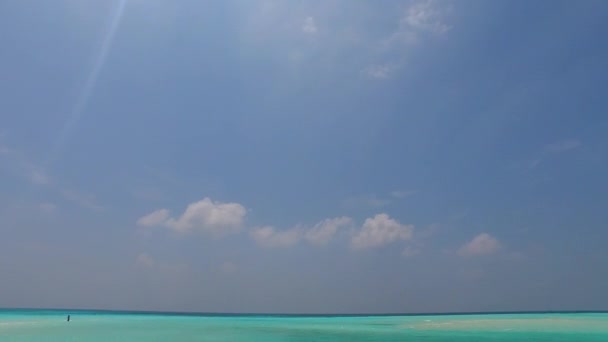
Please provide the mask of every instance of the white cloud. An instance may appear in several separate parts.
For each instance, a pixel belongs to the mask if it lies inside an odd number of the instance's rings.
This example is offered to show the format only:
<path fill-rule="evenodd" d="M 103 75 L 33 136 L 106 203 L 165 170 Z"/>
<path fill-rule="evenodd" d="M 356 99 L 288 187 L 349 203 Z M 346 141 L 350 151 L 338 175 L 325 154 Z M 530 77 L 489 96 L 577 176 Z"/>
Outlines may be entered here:
<path fill-rule="evenodd" d="M 429 37 L 441 35 L 450 29 L 447 23 L 446 16 L 449 5 L 440 2 L 408 0 L 397 11 L 397 15 L 391 10 L 379 12 L 372 8 L 376 5 L 371 3 L 353 7 L 346 11 L 332 2 L 294 4 L 286 1 L 263 1 L 254 6 L 245 19 L 242 31 L 245 43 L 271 52 L 277 56 L 284 56 L 290 71 L 295 67 L 313 67 L 318 63 L 329 63 L 332 70 L 352 72 L 373 80 L 384 80 L 392 78 L 404 65 L 404 61 L 412 47 Z M 314 37 L 314 45 L 310 39 L 302 41 L 302 36 Z"/>
<path fill-rule="evenodd" d="M 304 22 L 302 26 L 302 30 L 304 33 L 311 34 L 317 33 L 318 30 L 314 19 L 313 17 L 309 16 L 304 21 Z"/>
<path fill-rule="evenodd" d="M 403 225 L 391 218 L 387 214 L 383 213 L 375 216 L 375 217 L 366 219 L 360 231 L 352 237 L 351 244 L 354 249 L 362 249 L 378 247 L 398 240 L 407 240 L 411 239 L 414 227 L 411 225 Z"/>
<path fill-rule="evenodd" d="M 225 203 L 213 201 L 209 198 L 204 199 L 190 204 L 181 216 L 177 218 L 170 217 L 168 209 L 160 209 L 144 216 L 137 220 L 137 224 L 141 226 L 165 226 L 179 233 L 202 232 L 218 236 L 238 232 L 242 226 L 246 212 L 245 207 L 238 203 Z"/>
<path fill-rule="evenodd" d="M 582 146 L 581 142 L 577 140 L 571 139 L 572 140 L 567 140 L 561 141 L 546 145 L 544 149 L 546 152 L 553 153 L 560 153 L 565 152 L 576 149 Z"/>
<path fill-rule="evenodd" d="M 404 10 L 404 13 L 399 22 L 398 28 L 389 36 L 384 43 L 385 48 L 395 48 L 403 45 L 410 46 L 419 42 L 421 34 L 429 34 L 440 35 L 445 33 L 451 28 L 443 22 L 445 8 L 441 7 L 435 5 L 434 1 L 426 0 L 422 1 L 414 2 Z"/>
<path fill-rule="evenodd" d="M 302 229 L 294 228 L 287 230 L 277 231 L 274 227 L 268 226 L 256 228 L 250 234 L 257 244 L 263 247 L 272 248 L 282 248 L 289 247 L 295 245 L 299 241 L 302 236 Z"/>
<path fill-rule="evenodd" d="M 137 220 L 137 225 L 148 227 L 157 226 L 165 224 L 169 217 L 169 211 L 166 209 L 159 209 L 149 214 L 144 216 Z"/>
<path fill-rule="evenodd" d="M 196 231 L 207 232 L 216 235 L 221 235 L 238 231 L 241 227 L 246 213 L 245 207 L 238 203 L 229 203 L 215 202 L 208 198 L 204 198 L 203 200 L 190 204 L 182 215 L 178 219 L 170 218 L 165 222 L 167 226 L 176 231 L 183 233 Z"/>
<path fill-rule="evenodd" d="M 340 228 L 346 227 L 352 225 L 353 221 L 350 217 L 338 217 L 336 218 L 326 219 L 318 223 L 304 233 L 304 238 L 312 244 L 317 245 L 325 245 L 330 241 Z"/>
<path fill-rule="evenodd" d="M 579 140 L 573 139 L 564 140 L 555 142 L 550 144 L 544 145 L 542 149 L 542 153 L 539 157 L 525 161 L 515 162 L 512 165 L 513 168 L 522 170 L 527 171 L 536 169 L 548 159 L 557 155 L 575 150 L 583 146 L 583 145 Z"/>
<path fill-rule="evenodd" d="M 399 21 L 397 29 L 393 31 L 380 41 L 380 45 L 381 55 L 385 62 L 372 64 L 363 70 L 369 78 L 379 80 L 385 80 L 391 78 L 393 74 L 403 67 L 407 55 L 410 50 L 420 43 L 425 36 L 433 35 L 434 36 L 442 35 L 451 28 L 444 21 L 446 7 L 437 6 L 434 1 L 428 0 L 413 2 L 405 9 Z"/>
<path fill-rule="evenodd" d="M 437 34 L 441 34 L 446 32 L 451 28 L 443 23 L 442 20 L 443 13 L 440 9 L 434 6 L 434 2 L 430 0 L 425 1 L 422 1 L 412 4 L 407 10 L 404 16 L 401 20 L 401 25 L 419 31 L 425 31 Z"/>
<path fill-rule="evenodd" d="M 328 244 L 331 239 L 335 236 L 340 229 L 352 226 L 353 221 L 350 217 L 342 217 L 330 218 L 321 221 L 309 228 L 301 225 L 285 230 L 278 230 L 272 226 L 268 226 L 257 228 L 251 231 L 250 235 L 258 245 L 269 248 L 288 247 L 292 246 L 303 240 L 313 245 L 319 246 Z"/>
<path fill-rule="evenodd" d="M 474 256 L 487 255 L 495 253 L 501 249 L 501 244 L 497 239 L 486 233 L 481 233 L 473 238 L 472 240 L 461 247 L 458 252 L 462 256 Z"/>

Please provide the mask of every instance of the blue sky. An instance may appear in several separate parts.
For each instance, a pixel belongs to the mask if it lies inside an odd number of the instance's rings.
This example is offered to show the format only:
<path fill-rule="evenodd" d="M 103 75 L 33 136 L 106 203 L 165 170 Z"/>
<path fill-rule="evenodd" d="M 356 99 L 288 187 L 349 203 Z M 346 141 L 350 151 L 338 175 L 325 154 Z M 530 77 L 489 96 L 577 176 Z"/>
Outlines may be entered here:
<path fill-rule="evenodd" d="M 608 76 L 606 1 L 390 1 L 379 2 L 322 1 L 167 1 L 153 0 L 65 1 L 5 1 L 0 4 L 0 112 L 0 304 L 6 307 L 56 307 L 222 312 L 407 312 L 608 309 L 608 254 L 604 245 L 608 237 L 608 124 L 605 82 Z"/>

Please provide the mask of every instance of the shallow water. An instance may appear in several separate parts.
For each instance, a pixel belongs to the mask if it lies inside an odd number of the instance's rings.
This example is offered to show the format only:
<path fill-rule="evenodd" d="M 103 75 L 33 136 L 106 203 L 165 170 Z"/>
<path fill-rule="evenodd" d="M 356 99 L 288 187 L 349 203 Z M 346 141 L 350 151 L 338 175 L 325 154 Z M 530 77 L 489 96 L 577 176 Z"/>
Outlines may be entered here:
<path fill-rule="evenodd" d="M 263 341 L 267 342 L 284 341 L 488 341 L 608 341 L 608 313 L 521 314 L 386 316 L 273 316 L 251 315 L 189 315 L 126 313 L 85 311 L 35 310 L 0 310 L 0 340 L 5 341 L 234 341 Z M 71 313 L 71 321 L 66 323 L 66 315 Z"/>

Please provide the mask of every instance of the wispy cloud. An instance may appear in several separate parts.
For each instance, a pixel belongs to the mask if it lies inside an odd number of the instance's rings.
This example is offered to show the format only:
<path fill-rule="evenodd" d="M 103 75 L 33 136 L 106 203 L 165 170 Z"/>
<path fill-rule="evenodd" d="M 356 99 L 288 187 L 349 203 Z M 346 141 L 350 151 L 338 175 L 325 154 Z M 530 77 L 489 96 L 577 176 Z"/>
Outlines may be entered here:
<path fill-rule="evenodd" d="M 371 65 L 364 70 L 365 75 L 372 79 L 382 80 L 387 79 L 392 76 L 392 74 L 399 68 L 395 65 L 391 65 L 385 62 L 385 64 Z"/>
<path fill-rule="evenodd" d="M 302 27 L 302 31 L 305 33 L 309 34 L 313 34 L 317 33 L 318 30 L 314 19 L 312 16 L 310 16 L 305 19 L 303 24 Z"/>
<path fill-rule="evenodd" d="M 396 201 L 402 200 L 415 194 L 415 191 L 410 191 L 396 190 L 386 194 L 379 196 L 375 194 L 367 194 L 351 196 L 347 198 L 342 201 L 342 205 L 344 208 L 351 209 L 380 208 L 387 206 Z"/>
<path fill-rule="evenodd" d="M 446 33 L 450 30 L 446 14 L 450 5 L 443 2 L 420 0 L 404 2 L 396 19 L 391 11 L 384 12 L 384 17 L 369 15 L 375 11 L 371 11 L 366 7 L 374 4 L 365 5 L 355 8 L 345 1 L 339 1 L 337 6 L 332 2 L 294 4 L 293 2 L 277 1 L 261 1 L 247 16 L 243 28 L 244 41 L 257 47 L 261 46 L 279 56 L 284 56 L 288 69 L 305 64 L 312 68 L 316 62 L 333 63 L 333 69 L 348 68 L 343 74 L 359 75 L 365 79 L 376 80 L 389 80 L 402 69 L 410 50 L 416 47 L 421 47 L 423 42 Z M 314 40 L 302 39 L 302 36 L 316 36 Z M 394 21 L 389 25 L 384 25 L 387 20 Z M 348 7 L 352 11 L 341 10 Z M 324 22 L 322 28 L 318 22 Z"/>
<path fill-rule="evenodd" d="M 40 170 L 31 170 L 29 174 L 29 179 L 33 184 L 42 185 L 46 185 L 50 184 L 50 180 L 47 174 L 44 172 Z"/>
<path fill-rule="evenodd" d="M 372 193 L 368 195 L 361 195 L 353 196 L 349 197 L 342 201 L 342 206 L 349 209 L 374 208 L 380 208 L 390 204 L 391 200 L 386 198 L 380 198 Z"/>
<path fill-rule="evenodd" d="M 380 41 L 381 50 L 384 51 L 380 58 L 385 58 L 384 62 L 371 64 L 363 70 L 365 75 L 372 79 L 381 80 L 389 79 L 395 73 L 403 67 L 408 53 L 415 46 L 420 44 L 425 36 L 437 36 L 442 35 L 449 31 L 451 27 L 445 23 L 444 19 L 447 8 L 445 5 L 429 0 L 411 2 L 404 10 L 396 29 Z"/>
<path fill-rule="evenodd" d="M 62 189 L 61 192 L 64 198 L 83 207 L 96 211 L 100 211 L 105 210 L 103 206 L 99 204 L 95 196 L 90 194 L 84 194 L 73 190 L 67 189 Z"/>
<path fill-rule="evenodd" d="M 570 140 L 565 140 L 556 142 L 549 144 L 544 147 L 544 151 L 548 153 L 552 153 L 554 154 L 561 153 L 573 150 L 578 148 L 582 146 L 582 144 L 580 141 L 573 139 L 568 139 Z"/>
<path fill-rule="evenodd" d="M 42 168 L 38 164 L 34 162 L 23 153 L 16 149 L 0 145 L 0 156 L 6 159 L 11 170 L 18 177 L 24 179 L 32 185 L 49 189 L 65 199 L 69 201 L 77 204 L 85 208 L 98 211 L 103 210 L 103 206 L 98 203 L 94 195 L 82 193 L 73 189 L 68 188 L 61 184 L 52 177 Z"/>
<path fill-rule="evenodd" d="M 434 1 L 428 0 L 413 2 L 405 8 L 402 16 L 399 22 L 398 27 L 388 38 L 385 43 L 388 47 L 395 47 L 395 45 L 411 45 L 419 42 L 420 38 L 425 34 L 440 35 L 445 34 L 451 27 L 444 22 L 445 11 L 447 9 Z"/>
<path fill-rule="evenodd" d="M 536 154 L 533 158 L 526 160 L 514 162 L 511 166 L 516 169 L 527 171 L 533 170 L 544 164 L 546 160 L 549 160 L 565 153 L 572 152 L 582 147 L 583 143 L 576 139 L 567 139 L 565 140 L 557 141 L 544 145 Z"/>
<path fill-rule="evenodd" d="M 4 145 L 0 145 L 0 156 L 6 159 L 10 168 L 20 176 L 28 180 L 31 184 L 38 185 L 48 185 L 51 183 L 51 179 L 45 171 L 37 165 L 29 160 L 23 153 L 13 148 Z"/>
<path fill-rule="evenodd" d="M 419 32 L 428 32 L 436 34 L 442 34 L 448 31 L 451 27 L 443 22 L 444 10 L 438 7 L 435 1 L 430 0 L 422 1 L 413 4 L 407 9 L 405 14 L 400 23 L 400 30 L 411 30 Z"/>
<path fill-rule="evenodd" d="M 208 233 L 215 236 L 220 236 L 238 232 L 242 226 L 247 212 L 244 206 L 238 203 L 225 203 L 214 201 L 209 198 L 205 198 L 199 201 L 189 204 L 182 215 L 174 218 L 169 216 L 170 213 L 168 209 L 160 209 L 146 215 L 137 220 L 138 225 L 147 227 L 156 226 L 164 226 L 180 233 L 186 233 L 195 232 Z"/>

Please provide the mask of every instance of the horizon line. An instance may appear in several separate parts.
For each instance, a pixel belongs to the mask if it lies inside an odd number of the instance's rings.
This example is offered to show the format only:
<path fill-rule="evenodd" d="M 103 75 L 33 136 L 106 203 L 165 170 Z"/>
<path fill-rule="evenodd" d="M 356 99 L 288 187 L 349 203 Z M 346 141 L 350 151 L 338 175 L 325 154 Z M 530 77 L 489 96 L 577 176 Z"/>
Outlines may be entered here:
<path fill-rule="evenodd" d="M 38 308 L 26 307 L 8 308 L 0 307 L 0 311 L 45 311 L 95 313 L 134 314 L 149 315 L 184 316 L 220 317 L 227 316 L 248 316 L 252 317 L 257 316 L 284 317 L 341 317 L 388 316 L 439 316 L 462 315 L 490 315 L 523 314 L 559 314 L 608 313 L 608 309 L 596 310 L 538 310 L 510 311 L 471 311 L 439 312 L 415 312 L 359 313 L 283 313 L 275 312 L 271 313 L 255 312 L 215 312 L 193 311 L 164 311 L 142 310 L 112 309 L 70 308 Z"/>

